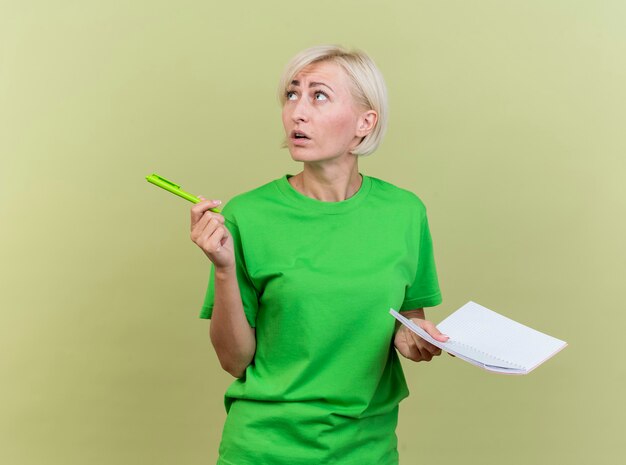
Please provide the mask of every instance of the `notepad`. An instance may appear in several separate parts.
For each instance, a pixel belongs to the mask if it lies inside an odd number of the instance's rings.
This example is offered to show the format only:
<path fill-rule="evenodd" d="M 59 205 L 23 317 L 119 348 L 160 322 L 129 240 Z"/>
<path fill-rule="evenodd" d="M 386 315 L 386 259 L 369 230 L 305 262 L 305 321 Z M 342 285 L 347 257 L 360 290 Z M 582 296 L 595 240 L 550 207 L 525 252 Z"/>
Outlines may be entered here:
<path fill-rule="evenodd" d="M 463 360 L 490 371 L 507 374 L 527 374 L 566 347 L 567 343 L 510 319 L 476 303 L 470 301 L 439 323 L 436 328 L 450 338 L 447 342 L 441 342 L 433 339 L 428 333 L 413 322 L 391 308 L 390 313 L 404 325 L 424 339 L 445 351 Z"/>

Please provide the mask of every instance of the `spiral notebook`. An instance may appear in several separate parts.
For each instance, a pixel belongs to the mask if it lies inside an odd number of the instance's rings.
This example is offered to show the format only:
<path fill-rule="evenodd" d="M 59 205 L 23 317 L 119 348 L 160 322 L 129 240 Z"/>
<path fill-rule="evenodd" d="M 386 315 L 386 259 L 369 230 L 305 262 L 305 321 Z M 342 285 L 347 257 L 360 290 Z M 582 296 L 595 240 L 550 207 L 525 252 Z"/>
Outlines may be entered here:
<path fill-rule="evenodd" d="M 445 342 L 440 342 L 430 337 L 426 331 L 391 308 L 390 313 L 404 325 L 424 339 L 445 351 L 463 360 L 490 371 L 508 374 L 527 374 L 566 347 L 566 342 L 540 332 L 508 318 L 476 303 L 470 301 L 438 324 L 437 329 L 450 338 Z"/>

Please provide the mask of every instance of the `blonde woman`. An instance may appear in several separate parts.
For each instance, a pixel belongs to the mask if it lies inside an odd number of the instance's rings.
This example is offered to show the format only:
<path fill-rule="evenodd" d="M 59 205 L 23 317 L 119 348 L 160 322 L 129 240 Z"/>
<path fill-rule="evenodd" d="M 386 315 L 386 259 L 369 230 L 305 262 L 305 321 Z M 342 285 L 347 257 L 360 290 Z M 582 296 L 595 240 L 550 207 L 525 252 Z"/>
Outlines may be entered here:
<path fill-rule="evenodd" d="M 388 308 L 399 309 L 439 340 L 447 340 L 424 316 L 423 308 L 438 305 L 441 301 L 425 207 L 416 195 L 384 181 L 359 173 L 358 158 L 373 153 L 381 142 L 387 123 L 387 99 L 385 85 L 378 68 L 366 54 L 333 46 L 317 46 L 297 54 L 286 67 L 279 86 L 286 146 L 294 160 L 303 164 L 301 173 L 282 177 L 232 199 L 219 215 L 208 210 L 221 202 L 203 199 L 191 209 L 191 237 L 213 264 L 201 318 L 211 318 L 210 337 L 222 367 L 236 378 L 225 394 L 227 415 L 219 451 L 218 465 L 313 465 L 322 464 L 389 465 L 398 463 L 396 428 L 399 402 L 409 394 L 397 352 L 413 361 L 428 361 L 441 350 L 396 324 Z"/>

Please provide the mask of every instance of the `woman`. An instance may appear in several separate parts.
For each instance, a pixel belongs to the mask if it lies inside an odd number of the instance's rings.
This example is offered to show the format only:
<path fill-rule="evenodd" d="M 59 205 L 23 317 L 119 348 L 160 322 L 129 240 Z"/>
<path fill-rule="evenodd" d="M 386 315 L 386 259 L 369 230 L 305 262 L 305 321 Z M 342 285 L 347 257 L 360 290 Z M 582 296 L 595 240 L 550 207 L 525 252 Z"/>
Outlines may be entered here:
<path fill-rule="evenodd" d="M 384 465 L 398 463 L 396 428 L 399 402 L 409 394 L 396 350 L 413 361 L 428 361 L 441 351 L 396 323 L 388 308 L 399 309 L 439 340 L 447 340 L 424 316 L 423 307 L 438 305 L 441 301 L 424 204 L 414 194 L 358 172 L 358 157 L 372 153 L 379 144 L 386 128 L 387 107 L 385 83 L 374 63 L 363 52 L 350 52 L 335 46 L 320 46 L 305 50 L 293 58 L 284 71 L 279 88 L 286 145 L 293 159 L 303 163 L 303 170 L 295 176 L 288 175 L 232 199 L 220 214 L 209 211 L 221 202 L 202 198 L 191 210 L 191 239 L 203 250 L 213 264 L 202 317 L 211 318 L 210 337 L 223 368 L 237 378 L 224 395 L 227 415 L 220 447 L 219 465 L 290 465 L 332 464 Z"/>

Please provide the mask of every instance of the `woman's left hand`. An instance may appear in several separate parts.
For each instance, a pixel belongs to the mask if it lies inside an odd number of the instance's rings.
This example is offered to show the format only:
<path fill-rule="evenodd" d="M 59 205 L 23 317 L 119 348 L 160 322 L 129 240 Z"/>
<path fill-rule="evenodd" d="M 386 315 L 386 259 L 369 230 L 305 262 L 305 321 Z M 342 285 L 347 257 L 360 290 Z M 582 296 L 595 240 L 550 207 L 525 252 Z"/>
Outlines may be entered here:
<path fill-rule="evenodd" d="M 405 326 L 401 325 L 395 334 L 394 345 L 400 354 L 407 358 L 416 362 L 425 361 L 430 361 L 433 357 L 441 354 L 441 349 L 428 342 L 420 337 Z M 420 318 L 412 317 L 411 320 L 427 332 L 430 336 L 439 341 L 444 342 L 448 340 L 448 336 L 443 335 L 435 326 L 433 322 Z"/>

